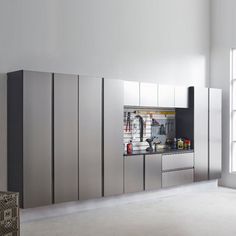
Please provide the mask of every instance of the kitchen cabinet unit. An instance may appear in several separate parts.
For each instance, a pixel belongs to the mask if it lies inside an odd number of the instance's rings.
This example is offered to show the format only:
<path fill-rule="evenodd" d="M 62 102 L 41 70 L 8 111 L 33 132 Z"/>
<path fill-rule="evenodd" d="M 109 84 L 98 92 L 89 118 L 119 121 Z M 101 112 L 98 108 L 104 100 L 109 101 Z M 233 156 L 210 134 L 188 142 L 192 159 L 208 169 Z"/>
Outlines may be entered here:
<path fill-rule="evenodd" d="M 149 83 L 140 83 L 140 106 L 145 106 L 156 107 L 157 105 L 157 84 Z"/>
<path fill-rule="evenodd" d="M 187 169 L 185 170 L 180 170 L 167 172 L 163 172 L 162 175 L 162 186 L 163 188 L 175 186 L 187 184 L 192 183 L 194 178 L 193 177 L 193 169 Z"/>
<path fill-rule="evenodd" d="M 143 164 L 144 160 L 143 155 L 139 155 L 141 156 L 128 156 L 124 157 L 124 193 L 126 193 L 139 192 L 144 190 L 143 179 Z"/>
<path fill-rule="evenodd" d="M 175 107 L 175 91 L 173 86 L 165 85 L 159 85 L 158 88 L 158 106 L 161 107 Z"/>
<path fill-rule="evenodd" d="M 203 88 L 189 87 L 189 109 L 176 108 L 176 137 L 188 137 L 192 142 L 192 147 L 194 150 L 194 169 L 195 167 L 194 176 L 195 181 L 208 180 L 208 88 Z"/>
<path fill-rule="evenodd" d="M 185 153 L 181 154 L 177 154 L 163 155 L 162 164 L 162 170 L 165 171 L 177 169 L 189 168 L 193 168 L 194 164 L 194 154 L 192 153 Z"/>
<path fill-rule="evenodd" d="M 123 193 L 123 121 L 124 93 L 123 91 L 124 85 L 123 81 L 119 80 L 114 80 L 104 79 L 103 82 L 104 89 L 103 100 L 103 108 L 104 112 L 103 114 L 104 118 L 103 123 L 103 170 L 103 185 L 104 187 L 103 192 L 104 196 L 114 195 Z"/>
<path fill-rule="evenodd" d="M 124 81 L 124 105 L 127 106 L 139 106 L 139 102 L 140 102 L 139 98 L 140 94 L 140 86 L 139 82 L 128 81 Z"/>
<path fill-rule="evenodd" d="M 219 89 L 214 89 L 210 88 L 209 91 L 209 179 L 216 179 L 221 177 L 222 161 L 222 129 L 222 91 Z"/>
<path fill-rule="evenodd" d="M 178 108 L 188 108 L 188 87 L 181 87 L 177 86 L 179 87 L 175 87 L 175 92 L 174 90 L 175 98 L 175 107 Z"/>
<path fill-rule="evenodd" d="M 102 78 L 81 77 L 80 75 L 79 80 L 79 199 L 81 200 L 99 197 L 103 196 L 102 195 Z M 112 137 L 110 142 L 113 142 Z"/>
<path fill-rule="evenodd" d="M 20 206 L 26 208 L 34 207 L 44 205 L 52 204 L 52 117 L 52 74 L 43 72 L 21 71 L 16 72 L 8 73 L 8 191 L 15 191 L 20 193 Z"/>
<path fill-rule="evenodd" d="M 54 195 L 55 203 L 78 200 L 78 76 L 74 75 L 56 74 L 54 76 Z"/>
<path fill-rule="evenodd" d="M 161 182 L 162 176 L 162 168 L 161 155 L 157 154 L 159 155 L 153 154 L 155 155 L 145 155 L 145 190 L 153 190 L 160 189 L 162 185 L 162 180 Z"/>

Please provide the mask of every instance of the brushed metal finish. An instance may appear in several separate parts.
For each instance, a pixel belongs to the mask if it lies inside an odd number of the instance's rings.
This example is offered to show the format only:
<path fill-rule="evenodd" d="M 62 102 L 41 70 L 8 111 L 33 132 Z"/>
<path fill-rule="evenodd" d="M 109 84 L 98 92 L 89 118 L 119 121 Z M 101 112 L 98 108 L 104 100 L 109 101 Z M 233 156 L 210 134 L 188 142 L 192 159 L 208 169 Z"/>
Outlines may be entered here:
<path fill-rule="evenodd" d="M 198 88 L 194 87 L 194 143 L 195 161 L 194 165 L 195 167 L 195 175 L 194 177 L 195 181 L 207 180 L 208 178 L 208 88 Z"/>
<path fill-rule="evenodd" d="M 212 179 L 216 179 L 221 177 L 222 161 L 222 91 L 219 89 L 211 89 L 210 87 L 209 92 L 209 178 Z"/>
<path fill-rule="evenodd" d="M 120 80 L 104 79 L 104 195 L 107 196 L 119 194 L 123 193 L 123 108 L 124 104 L 123 100 L 124 98 L 124 94 L 123 90 L 124 86 L 123 81 Z"/>
<path fill-rule="evenodd" d="M 188 108 L 188 87 L 182 87 L 178 86 L 176 87 L 175 88 L 175 107 L 178 108 Z"/>
<path fill-rule="evenodd" d="M 124 192 L 126 193 L 139 192 L 144 190 L 143 187 L 143 161 L 144 159 L 143 155 L 139 155 L 141 156 L 133 156 L 135 157 L 129 156 L 125 156 L 124 159 Z"/>
<path fill-rule="evenodd" d="M 51 130 L 51 106 L 52 84 L 52 75 L 49 73 L 40 72 L 24 71 L 23 86 L 23 115 L 24 113 L 23 122 L 24 131 L 23 140 L 23 145 L 24 159 L 23 168 L 24 174 L 23 178 L 24 188 L 24 207 L 27 208 L 51 204 L 52 202 L 52 186 L 51 157 L 52 151 L 51 146 L 51 139 L 52 135 Z"/>
<path fill-rule="evenodd" d="M 164 155 L 162 157 L 162 170 L 166 171 L 167 170 L 179 169 L 184 168 L 193 168 L 194 164 L 194 154 L 192 153 L 184 153 L 186 154 L 182 154 Z"/>
<path fill-rule="evenodd" d="M 74 75 L 56 74 L 54 76 L 54 183 L 55 203 L 78 200 L 78 76 Z"/>
<path fill-rule="evenodd" d="M 1 108 L 0 117 L 0 188 L 3 192 L 7 190 L 7 79 L 6 75 L 1 74 L 0 77 L 0 110 Z"/>
<path fill-rule="evenodd" d="M 124 105 L 129 106 L 139 106 L 140 98 L 139 100 L 140 92 L 140 87 L 139 82 L 129 81 L 124 81 Z"/>
<path fill-rule="evenodd" d="M 80 75 L 79 82 L 79 199 L 82 200 L 91 198 L 102 197 L 102 159 L 101 155 L 102 137 L 102 78 L 81 77 Z"/>
<path fill-rule="evenodd" d="M 157 105 L 157 84 L 151 83 L 140 83 L 140 106 L 145 106 L 156 107 Z"/>
<path fill-rule="evenodd" d="M 162 188 L 175 186 L 187 184 L 189 183 L 192 183 L 194 178 L 193 179 L 194 174 L 193 169 L 186 169 L 188 170 L 183 170 L 167 172 L 162 173 Z"/>
<path fill-rule="evenodd" d="M 173 86 L 165 85 L 158 85 L 158 106 L 161 107 L 174 107 L 175 105 L 175 93 L 174 88 Z"/>
<path fill-rule="evenodd" d="M 158 154 L 160 155 L 146 155 L 145 158 L 145 190 L 151 190 L 160 189 L 162 185 L 162 155 Z"/>

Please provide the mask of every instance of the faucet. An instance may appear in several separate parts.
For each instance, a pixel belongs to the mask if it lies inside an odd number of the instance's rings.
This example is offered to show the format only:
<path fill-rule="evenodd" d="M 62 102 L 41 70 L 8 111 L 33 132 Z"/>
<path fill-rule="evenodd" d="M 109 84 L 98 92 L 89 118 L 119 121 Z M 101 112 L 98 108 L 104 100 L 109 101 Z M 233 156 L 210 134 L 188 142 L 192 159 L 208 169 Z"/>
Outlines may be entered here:
<path fill-rule="evenodd" d="M 143 127 L 144 125 L 143 118 L 139 115 L 134 116 L 139 119 L 139 123 L 140 135 L 140 142 L 143 142 Z"/>

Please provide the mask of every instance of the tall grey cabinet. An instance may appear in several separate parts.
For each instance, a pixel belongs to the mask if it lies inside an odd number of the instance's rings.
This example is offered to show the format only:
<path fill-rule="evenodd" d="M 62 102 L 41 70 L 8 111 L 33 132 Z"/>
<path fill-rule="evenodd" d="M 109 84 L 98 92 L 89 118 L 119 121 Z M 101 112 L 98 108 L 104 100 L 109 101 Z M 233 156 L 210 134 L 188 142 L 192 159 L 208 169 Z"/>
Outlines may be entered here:
<path fill-rule="evenodd" d="M 81 200 L 99 197 L 103 196 L 102 195 L 102 79 L 90 77 L 80 76 L 79 79 L 79 199 Z"/>
<path fill-rule="evenodd" d="M 220 89 L 216 89 L 210 88 L 209 91 L 209 179 L 214 179 L 219 178 L 221 177 L 222 161 L 222 92 Z"/>
<path fill-rule="evenodd" d="M 195 155 L 194 174 L 194 180 L 196 181 L 207 180 L 208 178 L 208 88 L 200 88 L 194 87 L 194 93 L 193 91 L 194 101 L 194 151 Z"/>
<path fill-rule="evenodd" d="M 103 96 L 104 103 L 104 107 L 103 140 L 103 147 L 104 161 L 103 159 L 104 169 L 103 177 L 104 183 L 104 196 L 114 195 L 123 193 L 123 117 L 124 95 L 124 82 L 120 80 L 105 79 L 103 80 L 104 92 L 104 98 Z"/>
<path fill-rule="evenodd" d="M 50 73 L 26 71 L 16 71 L 8 74 L 8 191 L 16 191 L 20 193 L 20 206 L 26 208 L 52 204 L 52 117 L 52 77 Z"/>
<path fill-rule="evenodd" d="M 55 203 L 78 200 L 78 75 L 54 74 L 53 76 L 54 86 L 54 153 L 54 199 Z"/>

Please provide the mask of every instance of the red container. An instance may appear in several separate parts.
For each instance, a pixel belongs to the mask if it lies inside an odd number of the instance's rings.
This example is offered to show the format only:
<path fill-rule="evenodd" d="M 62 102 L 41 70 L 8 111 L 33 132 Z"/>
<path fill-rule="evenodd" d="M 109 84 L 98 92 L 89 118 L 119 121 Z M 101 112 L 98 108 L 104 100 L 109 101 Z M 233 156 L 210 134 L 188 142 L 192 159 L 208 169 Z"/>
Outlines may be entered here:
<path fill-rule="evenodd" d="M 132 153 L 133 149 L 132 141 L 129 141 L 131 142 L 127 144 L 127 153 L 130 154 Z"/>

